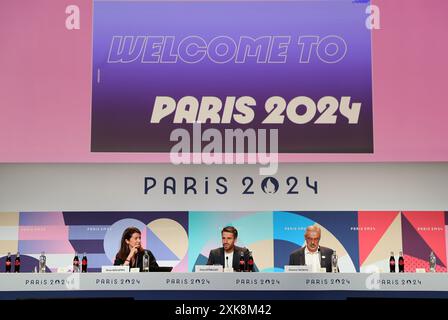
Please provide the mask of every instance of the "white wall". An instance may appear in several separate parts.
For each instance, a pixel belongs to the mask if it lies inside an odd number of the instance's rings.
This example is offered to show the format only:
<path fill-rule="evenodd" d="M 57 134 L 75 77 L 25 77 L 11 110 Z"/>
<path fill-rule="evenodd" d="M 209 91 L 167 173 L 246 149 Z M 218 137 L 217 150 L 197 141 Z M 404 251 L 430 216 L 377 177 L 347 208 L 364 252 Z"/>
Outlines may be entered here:
<path fill-rule="evenodd" d="M 0 212 L 13 211 L 115 211 L 124 210 L 133 211 L 208 210 L 227 211 L 270 210 L 448 210 L 448 163 L 404 163 L 374 164 L 364 163 L 362 164 L 289 164 L 281 165 L 276 177 L 282 184 L 276 194 L 266 194 L 261 191 L 260 184 L 263 177 L 258 174 L 258 167 L 242 165 L 214 166 L 175 166 L 166 164 L 0 164 Z M 163 191 L 159 188 L 147 195 L 144 194 L 144 176 L 156 176 L 160 183 L 167 176 L 176 177 L 179 194 L 183 192 L 183 176 L 195 176 L 202 185 L 197 188 L 203 194 L 193 195 L 163 195 Z M 222 196 L 211 191 L 215 190 L 214 180 L 220 175 L 228 178 L 228 193 Z M 286 195 L 287 188 L 284 182 L 289 175 L 299 178 L 299 195 Z M 243 187 L 240 180 L 245 176 L 253 176 L 255 195 L 242 195 Z M 318 195 L 305 186 L 305 176 L 318 181 Z M 203 195 L 204 177 L 209 177 L 210 194 Z"/>

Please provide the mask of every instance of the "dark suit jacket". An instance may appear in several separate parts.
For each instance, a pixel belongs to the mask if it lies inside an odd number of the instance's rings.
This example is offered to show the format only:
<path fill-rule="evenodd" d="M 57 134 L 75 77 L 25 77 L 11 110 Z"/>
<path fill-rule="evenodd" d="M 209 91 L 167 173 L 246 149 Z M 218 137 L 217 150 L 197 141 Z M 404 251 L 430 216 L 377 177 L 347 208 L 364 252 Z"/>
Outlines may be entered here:
<path fill-rule="evenodd" d="M 224 248 L 222 247 L 220 248 L 214 249 L 210 251 L 209 256 L 207 263 L 207 265 L 221 265 L 225 268 Z M 241 253 L 242 252 L 243 252 L 245 260 L 246 264 L 247 263 L 249 256 L 249 251 L 247 248 L 243 248 L 235 246 L 234 249 L 232 266 L 234 270 L 238 270 L 239 268 L 239 264 Z M 255 267 L 254 270 L 255 272 Z"/>
<path fill-rule="evenodd" d="M 332 272 L 331 257 L 333 253 L 333 249 L 328 248 L 320 246 L 319 248 L 320 252 L 321 263 L 321 267 L 326 269 L 327 272 Z M 292 252 L 290 255 L 289 265 L 305 265 L 305 246 L 304 246 Z"/>
<path fill-rule="evenodd" d="M 143 270 L 143 258 L 144 252 L 145 251 L 148 252 L 149 256 L 149 268 L 155 268 L 159 267 L 154 256 L 150 250 L 145 250 L 137 253 L 135 261 L 135 265 L 130 266 L 130 268 L 136 268 L 138 267 L 142 272 Z M 114 263 L 114 265 L 123 265 L 125 261 L 116 256 Z"/>

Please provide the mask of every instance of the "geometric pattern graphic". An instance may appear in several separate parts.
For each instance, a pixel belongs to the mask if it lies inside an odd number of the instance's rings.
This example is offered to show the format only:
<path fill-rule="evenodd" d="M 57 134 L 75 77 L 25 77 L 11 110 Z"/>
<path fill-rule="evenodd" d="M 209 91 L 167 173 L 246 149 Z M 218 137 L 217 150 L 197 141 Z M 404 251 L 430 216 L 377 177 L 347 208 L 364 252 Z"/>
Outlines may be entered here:
<path fill-rule="evenodd" d="M 274 231 L 273 235 L 274 241 L 274 253 L 275 251 L 274 267 L 276 272 L 282 272 L 285 264 L 289 263 L 289 256 L 291 252 L 304 245 L 304 236 L 306 227 L 314 224 L 314 221 L 296 213 L 288 212 L 274 212 Z"/>
<path fill-rule="evenodd" d="M 375 247 L 381 239 L 384 236 L 388 229 L 399 213 L 400 212 L 358 212 L 358 225 L 360 253 L 360 265 L 364 264 L 367 259 L 371 254 Z M 385 255 L 389 254 L 386 251 Z"/>
<path fill-rule="evenodd" d="M 19 213 L 0 213 L 0 271 L 4 270 L 4 260 L 9 251 L 15 260 L 16 251 L 20 251 L 23 272 L 33 272 L 38 263 L 38 259 L 42 251 L 46 253 L 48 271 L 55 271 L 60 267 L 71 268 L 74 255 L 76 251 L 80 257 L 86 252 L 88 259 L 88 272 L 100 271 L 102 266 L 112 264 L 119 249 L 122 233 L 127 227 L 134 226 L 140 229 L 142 233 L 142 242 L 145 247 L 152 251 L 160 266 L 171 266 L 177 271 L 186 271 L 186 264 L 188 244 L 188 219 L 187 212 L 21 212 Z"/>
<path fill-rule="evenodd" d="M 158 257 L 159 261 L 165 261 L 165 265 L 170 265 L 175 267 L 174 271 L 187 271 L 186 267 L 186 263 L 188 259 L 188 237 L 187 230 L 178 222 L 172 219 L 165 218 L 161 218 L 152 221 L 147 225 L 148 229 L 147 246 L 151 244 L 151 248 L 158 253 Z"/>
<path fill-rule="evenodd" d="M 275 271 L 282 272 L 285 264 L 289 263 L 289 256 L 291 252 L 300 247 L 305 245 L 304 233 L 307 227 L 313 225 L 318 225 L 321 229 L 321 238 L 320 245 L 326 247 L 333 248 L 338 256 L 338 265 L 341 272 L 356 272 L 358 258 L 357 231 L 352 228 L 357 226 L 356 221 L 356 212 L 274 212 L 274 231 Z"/>
<path fill-rule="evenodd" d="M 189 212 L 189 256 L 188 271 L 194 271 L 195 265 L 205 265 L 207 261 L 210 250 L 217 248 L 222 246 L 221 237 L 221 231 L 223 227 L 230 225 L 235 227 L 238 231 L 238 237 L 235 245 L 242 247 L 246 247 L 252 251 L 256 268 L 257 270 L 265 272 L 273 271 L 274 248 L 272 236 L 273 223 L 272 212 L 246 212 L 242 213 L 234 212 Z"/>
<path fill-rule="evenodd" d="M 357 228 L 358 224 L 357 213 L 356 211 L 327 211 L 325 212 L 300 212 L 300 214 L 314 220 L 322 228 L 322 237 L 321 244 L 337 251 L 339 269 L 343 272 L 354 272 L 359 271 L 359 245 Z M 325 228 L 328 231 L 325 235 Z"/>
<path fill-rule="evenodd" d="M 401 213 L 397 211 L 386 212 L 388 211 L 378 212 L 370 211 L 372 212 L 358 212 L 358 225 L 360 256 L 360 272 L 372 272 L 376 271 L 383 272 L 389 272 L 389 261 L 392 251 L 397 261 L 400 251 L 403 251 L 401 220 Z"/>
<path fill-rule="evenodd" d="M 47 268 L 54 271 L 60 266 L 66 266 L 71 265 L 73 257 L 74 250 L 69 237 L 69 226 L 65 225 L 63 212 L 21 212 L 19 215 L 19 226 L 18 249 L 21 255 L 21 270 L 32 272 L 38 264 L 38 260 L 41 252 L 45 252 L 47 259 Z"/>
<path fill-rule="evenodd" d="M 10 252 L 13 253 L 18 251 L 18 239 L 19 217 L 19 213 L 13 212 L 4 212 L 0 214 L 0 257 L 4 253 Z"/>
<path fill-rule="evenodd" d="M 418 263 L 418 268 L 425 268 L 428 272 L 429 268 L 429 256 L 431 251 L 433 251 L 437 260 L 437 265 L 436 270 L 445 271 L 447 266 L 446 247 L 445 216 L 445 212 L 418 212 L 402 212 L 403 247 L 404 253 L 408 256 L 415 259 Z"/>
<path fill-rule="evenodd" d="M 220 233 L 223 226 L 232 225 L 238 229 L 237 245 L 252 250 L 256 270 L 266 272 L 282 272 L 289 259 L 290 253 L 305 244 L 304 235 L 306 227 L 317 224 L 322 230 L 320 245 L 336 250 L 340 272 L 388 272 L 390 252 L 398 259 L 399 251 L 403 252 L 406 272 L 414 272 L 418 268 L 424 268 L 429 273 L 429 255 L 432 250 L 437 258 L 436 271 L 447 272 L 448 238 L 448 212 L 438 211 L 331 211 L 322 212 L 304 211 L 217 212 L 211 211 L 150 212 L 116 211 L 109 212 L 0 212 L 0 272 L 4 272 L 6 255 L 11 252 L 13 261 L 17 251 L 21 252 L 21 272 L 33 272 L 38 263 L 38 258 L 43 250 L 46 254 L 48 272 L 55 272 L 59 267 L 71 268 L 74 253 L 88 255 L 88 271 L 99 271 L 102 266 L 112 264 L 118 250 L 123 230 L 130 226 L 137 226 L 142 232 L 142 241 L 145 247 L 151 250 L 160 266 L 172 266 L 174 272 L 194 271 L 195 265 L 204 265 L 207 261 L 210 250 L 222 246 Z"/>

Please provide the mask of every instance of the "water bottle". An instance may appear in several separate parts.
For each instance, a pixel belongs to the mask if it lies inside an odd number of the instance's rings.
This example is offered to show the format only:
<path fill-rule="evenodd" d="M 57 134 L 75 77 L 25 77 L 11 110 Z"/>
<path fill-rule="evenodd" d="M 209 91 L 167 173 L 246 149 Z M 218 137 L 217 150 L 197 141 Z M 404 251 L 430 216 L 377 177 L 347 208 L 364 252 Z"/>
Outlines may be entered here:
<path fill-rule="evenodd" d="M 88 272 L 87 271 L 88 262 L 87 257 L 85 252 L 82 259 L 82 272 L 84 273 Z"/>
<path fill-rule="evenodd" d="M 429 264 L 430 272 L 436 272 L 436 257 L 433 251 L 431 251 L 429 259 Z"/>
<path fill-rule="evenodd" d="M 45 273 L 46 271 L 46 259 L 45 252 L 42 252 L 39 259 L 39 273 Z"/>
<path fill-rule="evenodd" d="M 244 253 L 245 252 L 241 251 L 240 256 L 239 267 L 238 271 L 240 272 L 244 272 L 245 270 L 245 262 Z"/>
<path fill-rule="evenodd" d="M 399 272 L 404 272 L 404 260 L 402 251 L 400 251 L 399 254 L 398 267 L 399 265 Z"/>
<path fill-rule="evenodd" d="M 11 259 L 11 254 L 9 251 L 5 262 L 5 272 L 10 273 L 11 271 L 11 264 L 12 266 Z"/>
<path fill-rule="evenodd" d="M 14 272 L 19 273 L 20 271 L 21 262 L 20 259 L 20 254 L 21 253 L 17 252 L 14 264 Z"/>
<path fill-rule="evenodd" d="M 331 257 L 332 272 L 335 273 L 339 272 L 338 271 L 338 257 L 335 250 L 334 252 L 333 250 L 333 253 Z"/>
<path fill-rule="evenodd" d="M 149 262 L 150 258 L 148 253 L 145 249 L 143 257 L 143 272 L 149 272 Z"/>
<path fill-rule="evenodd" d="M 390 270 L 391 273 L 395 273 L 396 271 L 396 267 L 395 263 L 394 252 L 391 252 L 391 255 L 389 260 Z"/>
<path fill-rule="evenodd" d="M 252 252 L 253 251 L 249 251 L 249 257 L 247 263 L 247 271 L 249 272 L 253 272 L 254 266 L 254 262 Z"/>
<path fill-rule="evenodd" d="M 80 271 L 80 266 L 78 254 L 79 253 L 75 252 L 75 256 L 73 260 L 73 273 L 79 273 Z"/>

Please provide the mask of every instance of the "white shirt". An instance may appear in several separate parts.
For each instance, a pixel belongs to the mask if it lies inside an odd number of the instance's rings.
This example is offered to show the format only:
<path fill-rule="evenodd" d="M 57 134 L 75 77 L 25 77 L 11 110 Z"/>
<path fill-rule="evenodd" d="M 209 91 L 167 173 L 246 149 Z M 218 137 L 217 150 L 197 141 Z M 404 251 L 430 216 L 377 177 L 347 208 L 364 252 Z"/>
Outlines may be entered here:
<path fill-rule="evenodd" d="M 317 250 L 314 252 L 310 252 L 306 246 L 305 248 L 305 263 L 307 266 L 311 266 L 312 269 L 310 270 L 313 272 L 320 272 L 321 265 L 320 262 L 320 255 L 319 250 Z"/>
<path fill-rule="evenodd" d="M 224 264 L 224 268 L 233 268 L 233 256 L 234 252 L 233 251 L 229 253 L 228 254 L 225 250 Z"/>

